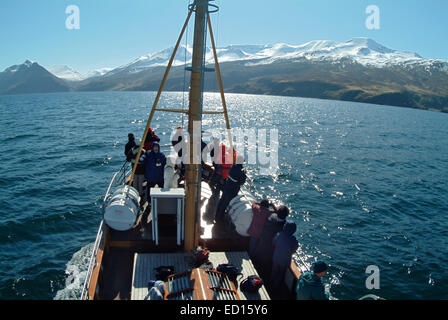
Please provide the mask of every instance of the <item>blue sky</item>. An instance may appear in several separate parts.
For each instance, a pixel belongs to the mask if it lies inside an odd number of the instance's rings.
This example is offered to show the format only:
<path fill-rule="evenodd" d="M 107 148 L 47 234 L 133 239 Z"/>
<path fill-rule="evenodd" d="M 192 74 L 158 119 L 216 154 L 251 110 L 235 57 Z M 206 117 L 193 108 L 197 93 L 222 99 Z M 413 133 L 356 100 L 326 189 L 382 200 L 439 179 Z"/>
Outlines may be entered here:
<path fill-rule="evenodd" d="M 129 62 L 142 55 L 173 46 L 186 16 L 188 0 L 0 0 L 0 70 L 30 59 L 45 66 L 60 65 L 70 65 L 82 73 L 101 67 L 115 67 Z M 416 52 L 427 58 L 448 59 L 448 0 L 289 0 L 216 0 L 222 10 L 212 17 L 219 47 L 231 44 L 268 44 L 279 43 L 298 44 L 317 39 L 344 41 L 360 36 L 369 37 L 392 49 Z M 366 7 L 373 4 L 379 6 L 381 22 L 380 30 L 369 30 L 365 27 Z M 80 10 L 80 30 L 69 30 L 65 28 L 66 12 L 67 5 L 77 5 Z M 191 23 L 190 34 L 193 27 Z"/>

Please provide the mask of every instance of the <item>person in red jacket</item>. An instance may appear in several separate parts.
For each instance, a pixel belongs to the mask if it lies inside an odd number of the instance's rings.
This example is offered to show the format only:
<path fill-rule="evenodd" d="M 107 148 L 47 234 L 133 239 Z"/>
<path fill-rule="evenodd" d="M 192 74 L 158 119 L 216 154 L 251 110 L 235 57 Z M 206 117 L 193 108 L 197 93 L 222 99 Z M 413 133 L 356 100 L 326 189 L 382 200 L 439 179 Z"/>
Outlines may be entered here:
<path fill-rule="evenodd" d="M 219 143 L 219 139 L 215 139 L 213 143 L 213 147 L 210 152 L 210 157 L 211 155 L 213 165 L 215 169 L 214 173 L 212 177 L 212 182 L 216 188 L 221 192 L 229 175 L 230 170 L 236 159 L 237 153 L 235 149 L 231 152 L 229 147 L 222 143 Z"/>
<path fill-rule="evenodd" d="M 145 140 L 144 149 L 147 150 L 151 150 L 153 142 L 160 142 L 160 138 L 157 135 L 153 130 L 152 128 L 149 128 L 149 130 L 147 134 L 147 136 Z"/>
<path fill-rule="evenodd" d="M 275 206 L 265 199 L 263 199 L 260 203 L 256 202 L 252 203 L 252 208 L 253 216 L 251 224 L 247 231 L 250 237 L 249 252 L 249 256 L 252 258 L 255 252 L 255 250 L 258 244 L 264 229 L 264 227 L 270 215 L 275 212 L 276 209 Z M 273 210 L 269 210 L 269 206 L 273 208 Z"/>

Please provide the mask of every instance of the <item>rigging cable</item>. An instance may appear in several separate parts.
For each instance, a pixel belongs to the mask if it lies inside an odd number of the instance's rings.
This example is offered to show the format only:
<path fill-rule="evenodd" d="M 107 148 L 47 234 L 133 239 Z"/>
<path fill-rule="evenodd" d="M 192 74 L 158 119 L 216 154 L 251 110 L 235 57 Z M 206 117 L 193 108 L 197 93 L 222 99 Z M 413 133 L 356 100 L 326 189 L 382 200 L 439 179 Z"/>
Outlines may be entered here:
<path fill-rule="evenodd" d="M 215 44 L 216 48 L 218 48 L 219 38 L 219 28 L 220 14 L 220 10 L 218 10 L 217 15 L 216 25 L 215 29 L 216 31 L 215 40 Z M 221 8 L 220 0 L 219 2 L 218 0 L 218 6 Z"/>
<path fill-rule="evenodd" d="M 184 59 L 184 73 L 183 88 L 182 107 L 182 128 L 184 128 L 185 116 L 184 109 L 185 111 L 185 102 L 186 82 L 187 62 L 188 44 L 189 24 L 187 26 L 185 37 Z M 191 3 L 191 2 L 192 1 L 188 0 L 188 7 L 190 7 Z"/>

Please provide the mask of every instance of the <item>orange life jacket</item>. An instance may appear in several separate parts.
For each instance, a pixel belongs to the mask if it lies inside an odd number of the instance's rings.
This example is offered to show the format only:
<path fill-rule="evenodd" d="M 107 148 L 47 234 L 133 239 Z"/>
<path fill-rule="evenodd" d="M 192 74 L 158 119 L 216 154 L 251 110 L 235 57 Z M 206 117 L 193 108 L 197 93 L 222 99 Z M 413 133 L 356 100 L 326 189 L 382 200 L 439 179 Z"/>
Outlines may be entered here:
<path fill-rule="evenodd" d="M 237 155 L 235 148 L 232 157 L 232 152 L 229 151 L 231 150 L 224 145 L 223 143 L 218 153 L 218 159 L 221 159 L 221 163 L 216 163 L 216 174 L 220 175 L 221 176 L 225 179 L 227 179 L 231 168 Z"/>

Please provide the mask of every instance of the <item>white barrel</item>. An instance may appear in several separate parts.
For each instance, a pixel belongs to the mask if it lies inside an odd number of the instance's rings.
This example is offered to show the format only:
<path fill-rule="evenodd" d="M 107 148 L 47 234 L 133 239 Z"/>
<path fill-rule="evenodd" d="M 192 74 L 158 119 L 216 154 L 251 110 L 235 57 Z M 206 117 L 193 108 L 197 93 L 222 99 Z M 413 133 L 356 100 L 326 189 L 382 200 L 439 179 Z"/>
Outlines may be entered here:
<path fill-rule="evenodd" d="M 104 214 L 104 220 L 108 226 L 117 231 L 125 231 L 131 229 L 134 225 L 137 219 L 139 212 L 139 207 L 140 197 L 137 190 L 130 186 L 121 186 L 114 192 L 107 205 Z"/>
<path fill-rule="evenodd" d="M 230 202 L 227 209 L 230 217 L 235 227 L 237 233 L 242 236 L 248 236 L 247 231 L 251 224 L 253 218 L 252 205 L 255 200 L 249 193 L 243 191 Z"/>

